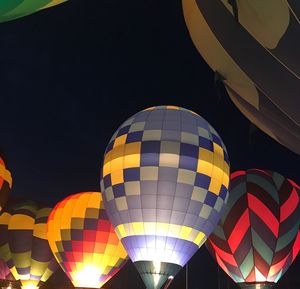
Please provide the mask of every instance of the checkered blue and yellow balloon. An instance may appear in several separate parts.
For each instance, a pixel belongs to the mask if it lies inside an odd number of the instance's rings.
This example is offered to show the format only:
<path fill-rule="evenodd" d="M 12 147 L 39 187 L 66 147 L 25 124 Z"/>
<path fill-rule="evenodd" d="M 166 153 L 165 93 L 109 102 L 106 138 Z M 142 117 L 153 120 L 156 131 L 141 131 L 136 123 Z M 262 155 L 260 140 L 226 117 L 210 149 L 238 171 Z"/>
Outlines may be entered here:
<path fill-rule="evenodd" d="M 226 149 L 219 135 L 207 121 L 192 111 L 174 106 L 159 106 L 146 109 L 136 114 L 123 123 L 115 133 L 107 146 L 102 170 L 101 187 L 104 197 L 104 203 L 110 219 L 116 231 L 131 259 L 135 264 L 148 289 L 159 288 L 180 270 L 204 242 L 218 223 L 222 209 L 227 200 L 230 167 Z"/>

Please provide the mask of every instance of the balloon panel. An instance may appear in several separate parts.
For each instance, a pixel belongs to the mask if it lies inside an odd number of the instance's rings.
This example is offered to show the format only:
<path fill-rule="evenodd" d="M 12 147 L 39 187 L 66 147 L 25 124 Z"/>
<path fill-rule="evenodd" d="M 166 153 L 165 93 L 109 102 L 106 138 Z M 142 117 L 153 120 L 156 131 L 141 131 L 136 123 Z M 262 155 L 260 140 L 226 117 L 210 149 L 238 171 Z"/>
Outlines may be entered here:
<path fill-rule="evenodd" d="M 208 240 L 207 245 L 210 252 L 215 258 L 224 271 L 236 282 L 240 283 L 247 282 L 277 282 L 290 266 L 298 253 L 300 244 L 300 239 L 298 235 L 300 217 L 299 194 L 299 188 L 293 182 L 274 172 L 253 169 L 246 171 L 239 171 L 232 174 L 230 188 L 229 199 L 220 223 Z"/>
<path fill-rule="evenodd" d="M 96 192 L 74 194 L 59 203 L 53 210 L 48 221 L 48 239 L 52 250 L 57 260 L 76 288 L 77 287 L 99 288 L 113 276 L 118 272 L 127 259 L 127 253 L 118 238 L 108 218 L 103 205 L 101 194 Z"/>
<path fill-rule="evenodd" d="M 25 16 L 36 12 L 42 9 L 44 9 L 64 2 L 67 0 L 2 0 L 0 3 L 0 22 L 3 22 L 11 20 Z"/>
<path fill-rule="evenodd" d="M 197 114 L 182 108 L 171 106 L 160 106 L 147 109 L 136 114 L 121 125 L 112 138 L 105 153 L 101 184 L 106 209 L 119 237 L 133 262 L 144 261 L 154 261 L 160 269 L 164 262 L 183 266 L 201 245 L 212 231 L 218 222 L 223 205 L 226 200 L 229 175 L 229 163 L 226 149 L 220 137 L 210 124 Z"/>
<path fill-rule="evenodd" d="M 10 271 L 5 262 L 1 260 L 0 261 L 0 279 L 2 280 L 6 280 L 10 275 Z"/>
<path fill-rule="evenodd" d="M 38 287 L 41 283 L 39 282 L 46 282 L 47 280 L 58 267 L 51 252 L 46 236 L 46 224 L 48 216 L 51 210 L 50 208 L 39 208 L 34 202 L 27 202 L 15 206 L 4 211 L 0 217 L 0 256 L 6 263 L 15 279 L 20 280 L 24 289 L 28 285 Z"/>
<path fill-rule="evenodd" d="M 10 192 L 12 185 L 12 178 L 10 173 L 8 169 L 7 169 L 3 160 L 0 155 L 0 211 L 2 210 L 3 206 L 4 206 Z"/>
<path fill-rule="evenodd" d="M 228 1 L 210 0 L 199 1 L 193 0 L 183 0 L 184 17 L 192 39 L 197 49 L 211 68 L 222 76 L 224 84 L 233 102 L 248 119 L 270 136 L 294 152 L 300 154 L 300 120 L 298 110 L 300 103 L 298 95 L 299 88 L 300 62 L 299 53 L 300 41 L 298 36 L 300 32 L 299 19 L 300 4 L 295 1 L 267 0 L 262 2 L 258 0 L 248 1 L 237 1 L 237 13 L 234 13 L 233 7 Z"/>

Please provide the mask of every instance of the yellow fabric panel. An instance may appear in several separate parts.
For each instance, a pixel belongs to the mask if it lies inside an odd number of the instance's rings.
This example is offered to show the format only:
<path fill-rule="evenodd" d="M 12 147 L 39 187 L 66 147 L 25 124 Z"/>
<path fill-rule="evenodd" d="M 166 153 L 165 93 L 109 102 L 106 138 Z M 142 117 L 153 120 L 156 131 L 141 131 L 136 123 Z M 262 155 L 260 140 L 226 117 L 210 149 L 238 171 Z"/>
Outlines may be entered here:
<path fill-rule="evenodd" d="M 181 239 L 187 240 L 188 238 L 190 233 L 192 232 L 192 228 L 191 227 L 187 227 L 183 226 L 181 228 L 180 235 L 179 235 Z"/>
<path fill-rule="evenodd" d="M 90 194 L 90 198 L 88 204 L 88 208 L 102 209 L 104 206 L 102 200 L 102 194 L 99 192 L 91 192 Z"/>
<path fill-rule="evenodd" d="M 78 197 L 77 201 L 74 206 L 72 213 L 72 218 L 80 218 L 84 219 L 85 217 L 86 210 L 87 206 L 88 203 L 90 198 L 90 194 L 82 194 Z M 69 218 L 70 220 L 70 215 L 66 215 L 68 214 L 64 215 L 65 218 Z"/>
<path fill-rule="evenodd" d="M 8 243 L 6 243 L 0 247 L 1 255 L 1 259 L 6 262 L 10 260 L 11 258 L 11 253 L 10 248 Z"/>
<path fill-rule="evenodd" d="M 134 143 L 129 143 L 125 145 L 125 154 L 126 156 L 130 155 L 134 155 L 138 154 L 138 156 L 141 152 L 141 142 L 132 142 Z"/>
<path fill-rule="evenodd" d="M 66 2 L 68 0 L 52 0 L 52 1 L 40 9 L 44 9 L 55 6 L 56 5 Z"/>
<path fill-rule="evenodd" d="M 30 274 L 36 276 L 42 276 L 48 266 L 48 262 L 40 262 L 33 259 L 31 261 Z"/>
<path fill-rule="evenodd" d="M 127 256 L 128 256 L 126 251 L 123 246 L 121 242 L 119 242 L 116 248 L 115 252 L 117 256 L 121 256 L 119 257 L 123 259 L 127 258 Z"/>
<path fill-rule="evenodd" d="M 112 155 L 112 151 L 108 151 L 110 152 L 106 153 L 103 164 L 103 177 L 110 173 L 111 171 L 111 165 Z"/>
<path fill-rule="evenodd" d="M 118 137 L 114 140 L 114 144 L 113 147 L 114 149 L 119 146 L 122 145 L 124 145 L 126 142 L 127 134 L 123 134 L 125 135 L 122 135 Z"/>
<path fill-rule="evenodd" d="M 50 208 L 43 208 L 39 209 L 36 215 L 36 219 L 38 219 L 44 217 L 48 217 L 50 214 L 52 209 Z"/>
<path fill-rule="evenodd" d="M 28 252 L 20 253 L 11 253 L 12 257 L 13 261 L 14 259 L 14 264 L 16 267 L 17 268 L 29 268 L 31 263 L 31 251 L 26 251 Z"/>
<path fill-rule="evenodd" d="M 26 215 L 20 214 L 16 214 L 12 216 L 11 215 L 8 226 L 8 230 L 33 230 L 34 225 L 35 221 L 34 218 L 31 217 Z"/>
<path fill-rule="evenodd" d="M 15 266 L 11 267 L 13 268 L 9 268 L 11 273 L 16 280 L 19 280 L 20 278 L 20 276 L 17 271 Z"/>
<path fill-rule="evenodd" d="M 10 189 L 12 186 L 12 180 L 11 173 L 6 169 L 4 165 L 0 164 L 0 176 L 7 182 L 8 182 Z"/>
<path fill-rule="evenodd" d="M 227 168 L 225 168 L 225 173 L 224 171 L 223 175 L 222 183 L 227 189 L 229 185 L 229 172 L 227 172 Z M 227 165 L 228 169 L 229 171 L 229 168 Z"/>
<path fill-rule="evenodd" d="M 102 174 L 103 172 L 103 177 L 104 177 L 109 174 L 111 173 L 111 162 L 106 160 L 106 156 L 105 159 L 103 167 L 103 171 Z"/>
<path fill-rule="evenodd" d="M 22 284 L 21 288 L 24 289 L 38 289 L 39 287 L 37 286 L 39 282 L 38 280 L 30 280 L 29 277 L 25 277 L 23 276 L 24 279 L 21 279 L 21 286 Z"/>
<path fill-rule="evenodd" d="M 41 223 L 39 224 L 35 224 L 34 227 L 33 236 L 34 236 L 41 239 L 47 240 L 47 224 L 45 223 Z"/>
<path fill-rule="evenodd" d="M 122 224 L 118 225 L 115 230 L 116 230 L 117 234 L 120 239 L 130 236 L 143 235 L 149 235 L 166 236 L 181 239 L 195 243 L 198 246 L 205 238 L 205 234 L 202 232 L 194 229 L 190 227 L 173 224 L 164 223 L 146 222 L 145 223 L 139 222 L 131 222 L 133 223 Z M 132 230 L 129 228 L 135 228 Z"/>
<path fill-rule="evenodd" d="M 222 158 L 224 158 L 224 151 L 222 147 L 216 143 L 213 143 L 214 155 L 214 159 L 216 154 L 220 156 Z"/>
<path fill-rule="evenodd" d="M 83 251 L 83 263 L 86 264 L 91 264 L 93 261 L 93 253 L 89 253 L 84 250 Z"/>
<path fill-rule="evenodd" d="M 206 239 L 206 237 L 204 233 L 203 232 L 199 232 L 199 233 L 195 239 L 194 241 L 200 248 L 201 246 L 204 242 Z"/>
<path fill-rule="evenodd" d="M 154 106 L 152 107 L 150 107 L 143 110 L 144 111 L 150 111 L 155 109 L 157 107 Z"/>
<path fill-rule="evenodd" d="M 197 172 L 205 175 L 210 176 L 212 175 L 213 166 L 212 163 L 206 161 L 200 160 L 198 161 Z"/>
<path fill-rule="evenodd" d="M 209 188 L 208 190 L 216 195 L 219 195 L 222 183 L 217 179 L 213 177 L 212 176 L 210 183 Z"/>
<path fill-rule="evenodd" d="M 11 216 L 12 215 L 7 212 L 3 212 L 0 216 L 0 225 L 8 225 L 9 221 L 11 217 Z"/>
<path fill-rule="evenodd" d="M 231 87 L 249 103 L 257 109 L 259 108 L 259 95 L 254 84 L 251 80 L 234 61 L 228 53 L 227 53 L 214 35 L 198 8 L 195 0 L 182 0 L 184 16 L 188 29 L 195 46 L 205 60 L 214 71 L 218 71 L 225 79 L 225 83 Z"/>
<path fill-rule="evenodd" d="M 139 167 L 140 165 L 140 154 L 133 154 L 131 155 L 126 155 L 124 158 L 124 164 L 123 168 L 127 169 L 128 168 L 132 168 Z"/>
<path fill-rule="evenodd" d="M 115 245 L 108 244 L 106 245 L 105 254 L 112 256 L 113 256 L 115 255 L 116 247 Z"/>
<path fill-rule="evenodd" d="M 111 181 L 112 185 L 114 185 L 119 184 L 124 182 L 124 180 L 122 166 L 120 166 L 120 169 L 115 171 L 111 172 Z M 122 164 L 123 166 L 123 163 Z"/>
<path fill-rule="evenodd" d="M 71 214 L 72 214 L 74 207 L 77 201 L 77 199 L 70 199 L 65 205 L 63 208 L 59 208 L 56 212 L 55 214 L 55 218 L 54 222 L 57 226 L 55 227 L 55 231 L 59 231 L 59 228 L 64 229 L 69 229 L 71 225 L 70 218 L 67 217 Z"/>
<path fill-rule="evenodd" d="M 125 229 L 123 224 L 121 224 L 115 228 L 117 234 L 119 239 L 120 239 L 126 236 L 126 234 Z"/>
<path fill-rule="evenodd" d="M 56 251 L 57 253 L 57 248 L 55 242 L 53 241 L 55 237 L 54 227 L 54 223 L 53 219 L 49 219 L 47 223 L 47 237 L 51 250 L 55 256 Z"/>
<path fill-rule="evenodd" d="M 113 161 L 113 160 L 124 156 L 125 149 L 125 145 L 120 145 L 118 146 L 113 148 L 113 150 L 111 152 L 111 161 Z"/>
<path fill-rule="evenodd" d="M 245 0 L 241 1 L 237 1 L 239 14 L 239 22 L 261 45 L 267 48 L 272 49 L 276 48 L 280 40 L 286 31 L 290 21 L 290 16 L 288 4 L 286 0 Z M 227 0 L 222 0 L 223 4 L 232 12 L 232 10 Z"/>
<path fill-rule="evenodd" d="M 121 156 L 120 157 L 112 159 L 112 161 L 110 163 L 110 169 L 111 173 L 115 173 L 113 172 L 118 171 L 122 169 L 124 165 L 124 158 L 125 157 Z"/>
<path fill-rule="evenodd" d="M 133 228 L 134 234 L 139 235 L 143 235 L 144 233 L 144 229 L 143 222 L 136 222 L 132 224 L 133 226 Z"/>
<path fill-rule="evenodd" d="M 41 281 L 44 282 L 46 282 L 50 277 L 53 273 L 52 271 L 47 268 L 44 272 L 42 278 L 41 276 Z"/>
<path fill-rule="evenodd" d="M 204 161 L 206 161 L 212 163 L 213 161 L 213 152 L 205 148 L 199 147 L 199 156 L 198 158 Z"/>
<path fill-rule="evenodd" d="M 179 107 L 177 106 L 169 105 L 168 104 L 167 109 L 179 110 Z"/>

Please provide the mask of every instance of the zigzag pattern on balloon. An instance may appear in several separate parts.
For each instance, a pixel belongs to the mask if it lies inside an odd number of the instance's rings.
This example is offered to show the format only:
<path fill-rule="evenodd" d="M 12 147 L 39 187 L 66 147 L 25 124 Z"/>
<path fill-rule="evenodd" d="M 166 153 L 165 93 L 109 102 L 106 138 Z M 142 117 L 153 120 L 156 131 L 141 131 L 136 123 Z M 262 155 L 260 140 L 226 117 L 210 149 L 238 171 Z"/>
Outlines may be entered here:
<path fill-rule="evenodd" d="M 239 283 L 246 282 L 269 282 L 276 283 L 289 267 L 298 253 L 300 244 L 300 240 L 298 232 L 299 228 L 300 213 L 299 200 L 299 186 L 290 180 L 285 178 L 278 173 L 254 169 L 246 171 L 239 171 L 232 174 L 231 179 L 231 189 L 227 207 L 220 223 L 207 241 L 207 247 L 222 268 L 235 282 Z"/>

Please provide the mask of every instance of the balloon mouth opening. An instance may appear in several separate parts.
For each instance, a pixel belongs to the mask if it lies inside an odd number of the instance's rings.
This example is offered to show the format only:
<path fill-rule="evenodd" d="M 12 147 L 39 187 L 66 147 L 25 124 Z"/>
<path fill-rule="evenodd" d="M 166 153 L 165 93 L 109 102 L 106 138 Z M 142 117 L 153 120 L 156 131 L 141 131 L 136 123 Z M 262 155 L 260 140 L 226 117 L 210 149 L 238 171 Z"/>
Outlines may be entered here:
<path fill-rule="evenodd" d="M 271 289 L 276 284 L 272 282 L 263 282 L 259 281 L 261 282 L 250 282 L 238 283 L 239 287 L 243 289 Z"/>
<path fill-rule="evenodd" d="M 93 265 L 86 265 L 86 266 L 76 272 L 72 278 L 72 282 L 75 287 L 80 288 L 99 288 L 103 285 L 99 278 L 102 274 L 101 270 L 97 266 Z"/>
<path fill-rule="evenodd" d="M 36 285 L 32 283 L 27 283 L 29 284 L 22 285 L 21 288 L 24 289 L 36 289 L 40 288 Z"/>

